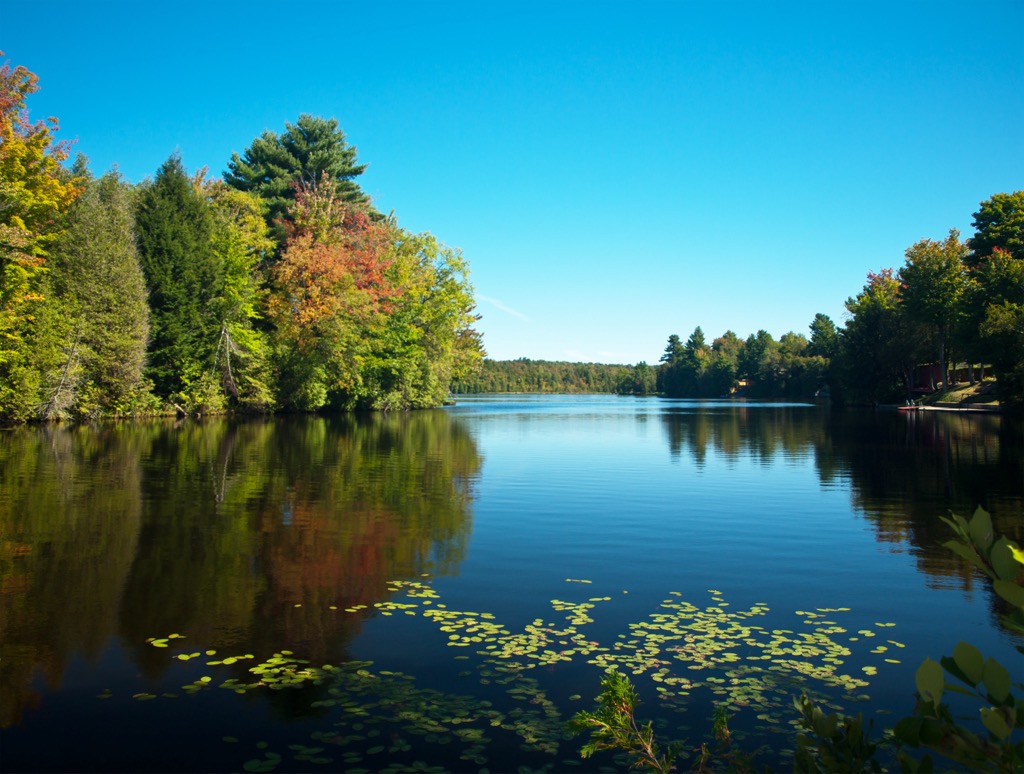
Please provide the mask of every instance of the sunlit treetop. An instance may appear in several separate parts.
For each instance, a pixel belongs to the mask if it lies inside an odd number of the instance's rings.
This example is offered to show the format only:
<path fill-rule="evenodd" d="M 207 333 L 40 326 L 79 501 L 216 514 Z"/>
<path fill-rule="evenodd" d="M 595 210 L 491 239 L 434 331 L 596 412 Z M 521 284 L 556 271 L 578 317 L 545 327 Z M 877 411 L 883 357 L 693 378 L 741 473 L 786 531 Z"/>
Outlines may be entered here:
<path fill-rule="evenodd" d="M 80 179 L 65 174 L 60 165 L 69 156 L 69 142 L 53 142 L 53 135 L 59 128 L 55 118 L 31 122 L 26 107 L 27 96 L 38 91 L 38 77 L 23 66 L 12 67 L 8 62 L 0 66 L 0 225 L 4 231 L 3 244 L 27 241 L 28 253 L 42 256 L 46 229 L 56 215 L 68 206 L 80 192 Z M 12 229 L 23 233 L 12 234 Z"/>

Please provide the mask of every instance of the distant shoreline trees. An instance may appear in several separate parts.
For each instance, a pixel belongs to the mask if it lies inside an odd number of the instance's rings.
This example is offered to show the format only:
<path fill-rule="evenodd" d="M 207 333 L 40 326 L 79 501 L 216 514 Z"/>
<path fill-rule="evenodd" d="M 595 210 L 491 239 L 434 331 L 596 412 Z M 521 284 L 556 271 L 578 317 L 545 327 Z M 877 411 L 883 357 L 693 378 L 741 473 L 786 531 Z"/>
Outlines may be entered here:
<path fill-rule="evenodd" d="M 709 343 L 702 328 L 697 326 L 684 344 L 677 333 L 670 335 L 659 364 L 613 365 L 558 363 L 528 360 L 486 361 L 480 376 L 457 385 L 456 392 L 606 392 L 686 398 L 743 397 L 804 400 L 828 395 L 835 403 L 899 403 L 954 382 L 954 374 L 972 383 L 995 374 L 1001 404 L 1019 408 L 1024 404 L 1024 191 L 997 194 L 982 202 L 974 216 L 975 235 L 963 242 L 955 228 L 942 241 L 923 239 L 906 249 L 904 265 L 869 273 L 861 291 L 845 303 L 849 316 L 842 328 L 821 312 L 809 324 L 810 337 L 790 331 L 777 340 L 763 329 L 742 340 L 731 330 Z M 573 379 L 571 375 L 578 368 L 599 369 L 606 378 Z"/>
<path fill-rule="evenodd" d="M 996 194 L 982 203 L 974 216 L 975 235 L 964 243 L 954 228 L 943 241 L 924 239 L 907 248 L 903 266 L 869 273 L 861 292 L 845 301 L 849 317 L 841 329 L 826 315 L 818 313 L 809 325 L 810 337 L 789 331 L 777 341 L 764 329 L 742 341 L 730 330 L 708 345 L 699 325 L 683 346 L 678 335 L 671 334 L 657 370 L 657 392 L 670 397 L 701 398 L 737 395 L 765 398 L 809 398 L 825 394 L 841 403 L 903 402 L 917 392 L 950 385 L 957 364 L 963 365 L 968 382 L 983 378 L 989 365 L 998 379 L 999 398 L 1003 404 L 1019 407 L 1024 401 L 1024 191 Z M 618 391 L 640 395 L 650 392 L 639 378 L 626 378 Z M 924 366 L 939 373 L 923 383 L 918 372 Z M 638 376 L 649 367 L 642 362 L 633 368 Z"/>

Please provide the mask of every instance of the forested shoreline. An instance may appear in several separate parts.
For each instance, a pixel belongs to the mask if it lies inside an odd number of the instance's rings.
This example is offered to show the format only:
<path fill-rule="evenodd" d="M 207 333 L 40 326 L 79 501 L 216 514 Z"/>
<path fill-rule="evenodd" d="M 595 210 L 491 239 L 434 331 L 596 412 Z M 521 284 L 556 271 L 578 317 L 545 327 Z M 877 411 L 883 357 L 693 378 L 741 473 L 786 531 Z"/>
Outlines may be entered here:
<path fill-rule="evenodd" d="M 844 303 L 849 316 L 841 328 L 827 315 L 818 313 L 809 325 L 809 335 L 790 331 L 777 339 L 763 329 L 742 339 L 730 329 L 710 342 L 698 325 L 685 342 L 671 334 L 658 364 L 614 365 L 563 363 L 530 360 L 484 361 L 482 369 L 454 384 L 453 392 L 608 392 L 688 398 L 743 397 L 785 399 L 828 397 L 838 404 L 903 402 L 955 384 L 989 381 L 1003 405 L 1019 408 L 1024 400 L 1024 191 L 992 195 L 974 214 L 975 235 L 964 241 L 955 229 L 942 241 L 923 239 L 906 249 L 903 266 L 868 273 L 863 289 Z"/>
<path fill-rule="evenodd" d="M 473 371 L 483 354 L 465 258 L 430 235 L 401 229 L 395 216 L 379 213 L 355 180 L 365 171 L 335 120 L 304 114 L 281 133 L 265 131 L 229 160 L 223 180 L 185 169 L 178 154 L 171 155 L 151 179 L 132 185 L 113 170 L 94 178 L 80 153 L 69 168 L 70 144 L 56 141 L 57 120 L 30 121 L 26 101 L 38 88 L 37 77 L 23 66 L 2 65 L 0 77 L 0 423 L 177 413 L 190 416 L 225 411 L 400 409 L 441 405 L 452 381 Z"/>
<path fill-rule="evenodd" d="M 624 381 L 632 372 L 631 366 L 610 364 L 536 360 L 525 358 L 503 361 L 484 358 L 479 368 L 469 374 L 454 381 L 451 390 L 453 394 L 508 393 L 558 393 L 569 394 L 612 393 L 617 392 Z"/>
<path fill-rule="evenodd" d="M 1019 407 L 1024 399 L 1024 191 L 994 194 L 973 215 L 974 236 L 964 241 L 954 228 L 943 241 L 923 239 L 906 249 L 903 266 L 868 273 L 863 289 L 844 303 L 849 316 L 842 328 L 821 312 L 809 323 L 809 336 L 789 331 L 777 340 L 763 329 L 743 340 L 730 330 L 709 343 L 698 325 L 685 343 L 672 334 L 658 366 L 653 368 L 642 362 L 633 367 L 632 382 L 623 384 L 622 392 L 643 393 L 656 392 L 675 397 L 714 397 L 738 393 L 752 397 L 803 398 L 826 395 L 839 403 L 901 402 L 954 384 L 995 378 L 1000 403 Z"/>
<path fill-rule="evenodd" d="M 223 179 L 187 169 L 173 153 L 151 178 L 133 185 L 113 169 L 95 178 L 81 153 L 69 167 L 71 146 L 56 140 L 57 120 L 30 121 L 26 99 L 39 88 L 36 76 L 24 67 L 0 66 L 0 424 L 176 413 L 191 416 L 227 411 L 250 412 L 420 408 L 441 405 L 451 393 L 510 392 L 600 392 L 694 398 L 734 396 L 803 399 L 826 394 L 837 402 L 899 402 L 960 380 L 996 380 L 1003 405 L 1024 404 L 1024 191 L 994 194 L 974 214 L 975 235 L 964 241 L 955 229 L 942 241 L 923 239 L 907 249 L 902 267 L 869 272 L 863 289 L 845 302 L 848 318 L 841 327 L 823 313 L 810 322 L 808 335 L 789 331 L 777 339 L 763 329 L 743 339 L 730 330 L 709 342 L 699 325 L 685 342 L 673 333 L 658 364 L 617 365 L 529 360 L 485 360 L 466 260 L 431 235 L 403 230 L 395 216 L 378 212 L 357 181 L 365 169 L 335 120 L 303 114 L 280 133 L 267 130 L 227 161 Z"/>

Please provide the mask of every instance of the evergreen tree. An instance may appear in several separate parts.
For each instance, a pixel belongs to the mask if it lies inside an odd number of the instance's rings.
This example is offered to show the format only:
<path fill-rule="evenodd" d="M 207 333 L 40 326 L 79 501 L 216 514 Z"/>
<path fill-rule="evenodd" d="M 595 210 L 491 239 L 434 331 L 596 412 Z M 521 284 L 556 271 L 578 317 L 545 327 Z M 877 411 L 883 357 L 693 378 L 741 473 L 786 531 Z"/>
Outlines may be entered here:
<path fill-rule="evenodd" d="M 656 379 L 656 390 L 670 397 L 681 395 L 680 378 L 680 369 L 685 353 L 684 347 L 678 335 L 672 334 L 669 338 L 664 352 L 660 359 L 661 365 L 657 368 Z"/>
<path fill-rule="evenodd" d="M 808 350 L 808 354 L 812 356 L 818 356 L 830 359 L 836 356 L 839 345 L 839 335 L 837 327 L 830 317 L 818 312 L 809 327 L 811 333 Z"/>
<path fill-rule="evenodd" d="M 89 183 L 66 217 L 64 230 L 54 249 L 51 262 L 50 283 L 57 304 L 66 322 L 67 335 L 59 371 L 50 375 L 43 416 L 117 414 L 131 411 L 144 396 L 143 368 L 149 332 L 149 313 L 146 288 L 135 243 L 131 191 L 115 172 Z"/>
<path fill-rule="evenodd" d="M 240 190 L 255 193 L 265 202 L 266 219 L 274 238 L 282 250 L 287 233 L 282 221 L 288 217 L 288 211 L 298 186 L 315 186 L 325 175 L 335 182 L 338 197 L 346 203 L 368 205 L 369 199 L 354 180 L 366 170 L 366 165 L 356 163 L 356 147 L 347 145 L 344 133 L 339 127 L 337 120 L 302 114 L 295 124 L 286 123 L 285 132 L 280 135 L 268 130 L 254 140 L 241 156 L 233 154 L 224 177 L 226 184 Z"/>
<path fill-rule="evenodd" d="M 215 371 L 217 347 L 221 336 L 221 321 L 217 301 L 223 295 L 224 283 L 223 263 L 216 252 L 214 242 L 215 221 L 209 203 L 196 192 L 182 165 L 180 157 L 176 153 L 161 166 L 154 181 L 144 187 L 140 195 L 136 219 L 139 253 L 149 293 L 151 312 L 151 339 L 147 372 L 158 396 L 190 411 L 196 408 L 217 408 L 221 397 Z"/>

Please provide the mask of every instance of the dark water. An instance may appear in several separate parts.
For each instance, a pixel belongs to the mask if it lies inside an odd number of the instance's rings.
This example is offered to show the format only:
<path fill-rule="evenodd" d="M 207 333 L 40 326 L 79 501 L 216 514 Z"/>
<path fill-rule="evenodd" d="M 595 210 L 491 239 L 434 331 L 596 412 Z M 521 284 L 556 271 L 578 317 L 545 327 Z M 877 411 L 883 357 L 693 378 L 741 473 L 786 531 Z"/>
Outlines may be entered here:
<path fill-rule="evenodd" d="M 727 706 L 737 738 L 769 765 L 788 770 L 792 697 L 804 690 L 884 725 L 913 709 L 913 672 L 924 657 L 948 654 L 966 638 L 1024 679 L 1014 641 L 1001 628 L 993 595 L 941 545 L 950 535 L 939 516 L 987 507 L 999 531 L 1024 539 L 1024 459 L 1020 426 L 994 415 L 833 413 L 816 406 L 544 396 L 465 399 L 450 409 L 401 415 L 141 423 L 93 427 L 20 429 L 0 432 L 0 766 L 4 771 L 483 770 L 598 768 L 616 764 L 609 756 L 578 764 L 580 739 L 564 740 L 562 725 L 575 711 L 591 707 L 603 670 L 612 665 L 630 675 L 644 700 L 639 715 L 656 721 L 659 738 L 684 739 L 693 750 L 706 738 L 713 705 Z"/>

